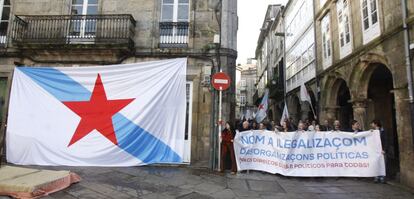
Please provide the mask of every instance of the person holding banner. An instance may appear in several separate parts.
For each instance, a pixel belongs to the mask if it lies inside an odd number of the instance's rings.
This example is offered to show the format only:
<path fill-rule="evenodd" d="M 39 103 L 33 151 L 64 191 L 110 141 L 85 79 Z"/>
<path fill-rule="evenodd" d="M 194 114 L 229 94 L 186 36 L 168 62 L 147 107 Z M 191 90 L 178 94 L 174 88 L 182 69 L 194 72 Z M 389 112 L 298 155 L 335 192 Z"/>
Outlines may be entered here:
<path fill-rule="evenodd" d="M 352 120 L 351 123 L 351 128 L 350 132 L 352 132 L 356 134 L 359 132 L 363 132 L 362 131 L 360 128 L 360 123 L 358 121 L 354 120 Z"/>
<path fill-rule="evenodd" d="M 241 132 L 250 130 L 249 123 L 248 121 L 244 121 L 242 124 L 242 127 L 238 130 Z"/>
<path fill-rule="evenodd" d="M 301 121 L 299 121 L 298 126 L 297 132 L 301 133 L 305 133 L 306 129 L 305 128 L 305 123 Z"/>
<path fill-rule="evenodd" d="M 381 143 L 382 149 L 382 153 L 384 156 L 384 160 L 386 161 L 385 151 L 386 147 L 386 137 L 384 129 L 383 129 L 380 121 L 376 119 L 371 122 L 371 126 L 372 130 L 378 130 L 380 134 Z M 374 182 L 377 183 L 385 183 L 385 176 L 378 176 L 374 178 Z"/>
<path fill-rule="evenodd" d="M 258 130 L 266 130 L 265 126 L 263 122 L 262 122 L 258 124 L 260 125 L 259 126 Z"/>
<path fill-rule="evenodd" d="M 333 127 L 333 131 L 342 131 L 341 124 L 339 120 L 335 120 L 334 123 Z"/>
<path fill-rule="evenodd" d="M 285 132 L 294 131 L 293 127 L 292 129 L 289 121 L 289 120 L 286 119 L 286 120 L 282 122 L 282 130 L 280 131 Z"/>
<path fill-rule="evenodd" d="M 333 129 L 331 125 L 330 125 L 328 120 L 326 118 L 323 122 L 323 125 L 321 126 L 320 127 L 322 131 L 332 131 Z"/>
<path fill-rule="evenodd" d="M 230 154 L 231 164 L 231 169 L 233 176 L 236 172 L 236 164 L 234 150 L 233 144 L 234 138 L 233 131 L 229 123 L 230 122 L 226 122 L 224 130 L 221 133 L 222 140 L 221 145 L 221 160 L 220 158 L 221 164 L 220 162 L 221 169 L 220 167 L 221 172 L 224 172 L 225 166 L 224 162 L 226 159 L 229 150 Z"/>
<path fill-rule="evenodd" d="M 313 131 L 317 132 L 320 132 L 321 130 L 320 125 L 318 124 L 315 125 L 315 130 Z"/>

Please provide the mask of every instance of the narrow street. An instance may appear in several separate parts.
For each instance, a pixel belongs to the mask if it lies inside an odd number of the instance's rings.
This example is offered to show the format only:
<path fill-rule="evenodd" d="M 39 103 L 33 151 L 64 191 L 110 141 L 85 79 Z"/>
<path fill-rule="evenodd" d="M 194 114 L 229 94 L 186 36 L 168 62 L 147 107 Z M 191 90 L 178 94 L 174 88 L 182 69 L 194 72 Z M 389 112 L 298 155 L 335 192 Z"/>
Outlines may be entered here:
<path fill-rule="evenodd" d="M 75 172 L 82 177 L 82 181 L 62 191 L 52 194 L 46 198 L 66 199 L 81 198 L 134 198 L 153 199 L 158 198 L 163 199 L 176 198 L 187 199 L 194 198 L 198 199 L 211 198 L 218 198 L 222 199 L 227 198 L 273 198 L 304 198 L 308 199 L 317 198 L 330 198 L 328 199 L 351 198 L 355 199 L 362 198 L 386 198 L 393 199 L 414 198 L 414 194 L 404 189 L 388 184 L 374 184 L 371 179 L 341 178 L 288 178 L 281 176 L 268 174 L 252 171 L 249 174 L 243 173 L 237 175 L 214 173 L 205 169 L 194 168 L 145 166 L 144 167 L 107 168 L 85 167 L 42 167 L 40 168 L 55 170 L 70 170 Z"/>

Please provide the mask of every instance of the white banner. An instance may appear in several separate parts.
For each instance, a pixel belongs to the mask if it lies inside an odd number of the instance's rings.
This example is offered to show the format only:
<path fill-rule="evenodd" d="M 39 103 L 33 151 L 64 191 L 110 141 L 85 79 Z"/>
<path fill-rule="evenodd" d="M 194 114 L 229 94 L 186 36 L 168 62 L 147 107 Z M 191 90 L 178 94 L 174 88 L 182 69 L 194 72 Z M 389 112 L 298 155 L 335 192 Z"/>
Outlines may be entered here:
<path fill-rule="evenodd" d="M 379 131 L 368 131 L 356 133 L 330 131 L 326 132 L 279 132 L 255 130 L 257 131 L 246 131 L 238 133 L 234 140 L 235 153 L 238 170 L 257 170 L 281 174 L 287 176 L 336 176 L 359 177 L 372 177 L 385 175 L 385 166 L 379 133 Z"/>
<path fill-rule="evenodd" d="M 10 102 L 6 141 L 8 161 L 15 164 L 30 165 L 108 166 L 132 166 L 159 163 L 182 163 L 184 148 L 184 140 L 186 109 L 186 74 L 187 58 L 164 60 L 120 65 L 81 67 L 19 67 L 15 69 L 13 79 Z"/>

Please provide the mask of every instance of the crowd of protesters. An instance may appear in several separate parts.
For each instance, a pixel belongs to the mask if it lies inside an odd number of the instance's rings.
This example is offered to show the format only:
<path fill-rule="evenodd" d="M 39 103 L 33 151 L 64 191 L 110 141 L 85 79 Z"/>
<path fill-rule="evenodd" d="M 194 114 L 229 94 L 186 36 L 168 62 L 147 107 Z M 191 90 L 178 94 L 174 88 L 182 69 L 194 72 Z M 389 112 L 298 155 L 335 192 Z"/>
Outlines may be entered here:
<path fill-rule="evenodd" d="M 353 120 L 351 121 L 350 128 L 343 128 L 339 120 L 335 120 L 331 125 L 328 120 L 324 120 L 321 124 L 316 120 L 301 120 L 296 124 L 294 123 L 292 118 L 289 118 L 280 123 L 281 124 L 273 122 L 266 121 L 258 123 L 254 120 L 250 120 L 236 121 L 236 128 L 234 128 L 240 132 L 248 130 L 266 130 L 280 132 L 303 131 L 335 131 L 354 132 L 358 132 L 362 131 L 359 121 Z M 376 122 L 380 122 L 377 119 Z"/>
<path fill-rule="evenodd" d="M 221 171 L 224 171 L 224 161 L 228 154 L 230 155 L 231 161 L 231 170 L 232 174 L 236 174 L 236 164 L 234 156 L 233 140 L 236 132 L 241 132 L 251 130 L 267 130 L 277 132 L 294 132 L 294 131 L 303 133 L 307 131 L 312 131 L 316 132 L 321 131 L 341 131 L 346 132 L 357 133 L 363 131 L 359 122 L 355 120 L 350 121 L 350 128 L 343 128 L 340 121 L 335 119 L 331 126 L 331 124 L 328 120 L 324 120 L 321 124 L 315 120 L 301 120 L 295 125 L 292 118 L 283 120 L 280 124 L 273 121 L 265 121 L 258 123 L 254 120 L 248 120 L 236 121 L 235 128 L 228 122 L 225 123 L 225 127 L 221 134 L 222 139 L 221 146 Z M 379 120 L 373 120 L 370 124 L 370 130 L 379 130 L 383 149 L 383 154 L 385 154 L 385 148 L 386 144 L 385 133 Z M 374 179 L 375 182 L 385 183 L 385 176 L 379 176 Z"/>

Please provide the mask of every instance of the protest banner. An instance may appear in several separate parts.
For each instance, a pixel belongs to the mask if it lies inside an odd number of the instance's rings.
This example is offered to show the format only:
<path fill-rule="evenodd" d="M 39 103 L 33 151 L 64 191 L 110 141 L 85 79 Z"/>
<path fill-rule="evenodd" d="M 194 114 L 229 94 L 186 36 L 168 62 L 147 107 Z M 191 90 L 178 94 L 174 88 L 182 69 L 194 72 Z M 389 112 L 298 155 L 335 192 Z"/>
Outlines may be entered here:
<path fill-rule="evenodd" d="M 320 176 L 367 177 L 381 176 L 385 175 L 385 166 L 379 133 L 379 131 L 368 131 L 355 133 L 331 131 L 323 132 L 277 132 L 270 131 L 257 130 L 253 131 L 246 131 L 238 133 L 234 140 L 235 153 L 238 170 L 256 170 L 281 174 L 287 176 L 301 176 L 305 177 Z"/>

